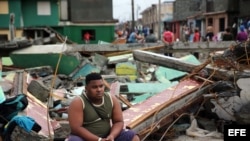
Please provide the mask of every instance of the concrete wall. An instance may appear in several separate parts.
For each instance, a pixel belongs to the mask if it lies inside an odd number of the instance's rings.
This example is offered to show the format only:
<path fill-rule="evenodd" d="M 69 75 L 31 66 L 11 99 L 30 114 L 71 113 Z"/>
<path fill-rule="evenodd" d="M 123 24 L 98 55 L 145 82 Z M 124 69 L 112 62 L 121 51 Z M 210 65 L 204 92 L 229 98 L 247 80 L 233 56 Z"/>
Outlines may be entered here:
<path fill-rule="evenodd" d="M 10 34 L 9 30 L 5 29 L 7 30 L 2 29 L 1 31 L 0 29 L 0 35 L 7 35 L 8 36 L 8 40 L 10 40 Z M 15 33 L 15 37 L 19 38 L 23 36 L 22 35 L 23 31 L 21 30 L 16 30 Z"/>
<path fill-rule="evenodd" d="M 198 12 L 200 12 L 202 8 L 201 9 L 202 1 L 194 0 L 176 0 L 174 4 L 174 21 L 181 21 L 186 20 L 186 18 L 194 15 Z"/>
<path fill-rule="evenodd" d="M 243 17 L 250 17 L 250 7 L 249 9 L 250 1 L 248 0 L 239 0 L 239 3 L 240 15 L 238 16 Z"/>
<path fill-rule="evenodd" d="M 112 7 L 113 5 L 112 0 L 69 0 L 69 12 L 70 18 L 72 22 L 81 22 L 92 21 L 90 22 L 97 21 L 106 21 L 113 20 L 113 12 Z"/>

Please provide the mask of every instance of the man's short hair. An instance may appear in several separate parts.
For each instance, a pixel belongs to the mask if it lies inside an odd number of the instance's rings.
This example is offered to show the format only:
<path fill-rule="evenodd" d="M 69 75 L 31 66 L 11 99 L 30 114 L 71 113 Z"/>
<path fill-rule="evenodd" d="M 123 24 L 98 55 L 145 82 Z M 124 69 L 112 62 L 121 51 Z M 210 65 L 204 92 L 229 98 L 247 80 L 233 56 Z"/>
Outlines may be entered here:
<path fill-rule="evenodd" d="M 89 84 L 90 81 L 94 80 L 98 80 L 102 79 L 102 77 L 100 73 L 93 72 L 93 73 L 88 74 L 85 78 L 85 83 L 86 85 Z"/>

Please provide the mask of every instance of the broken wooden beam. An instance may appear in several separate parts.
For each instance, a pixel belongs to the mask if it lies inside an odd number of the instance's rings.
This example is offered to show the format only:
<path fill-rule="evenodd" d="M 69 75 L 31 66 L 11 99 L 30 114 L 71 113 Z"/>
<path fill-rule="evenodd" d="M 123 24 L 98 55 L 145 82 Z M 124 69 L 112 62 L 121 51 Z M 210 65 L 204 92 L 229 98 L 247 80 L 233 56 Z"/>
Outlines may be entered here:
<path fill-rule="evenodd" d="M 167 56 L 160 54 L 147 51 L 135 50 L 133 52 L 133 56 L 135 60 L 148 63 L 157 65 L 172 68 L 178 70 L 187 72 L 191 72 L 197 65 L 192 64 L 184 62 L 181 60 L 177 58 Z"/>
<path fill-rule="evenodd" d="M 196 69 L 195 68 L 199 67 L 199 65 L 196 65 L 184 62 L 181 60 L 177 58 L 166 56 L 162 54 L 159 54 L 151 52 L 139 50 L 134 50 L 133 52 L 133 56 L 135 60 L 144 62 L 157 65 L 166 67 L 174 69 L 181 71 L 187 72 L 191 72 Z M 208 65 L 204 68 L 208 71 L 208 73 L 213 75 L 213 77 L 225 80 L 231 78 L 232 75 L 233 77 L 234 72 L 219 68 L 213 67 Z"/>

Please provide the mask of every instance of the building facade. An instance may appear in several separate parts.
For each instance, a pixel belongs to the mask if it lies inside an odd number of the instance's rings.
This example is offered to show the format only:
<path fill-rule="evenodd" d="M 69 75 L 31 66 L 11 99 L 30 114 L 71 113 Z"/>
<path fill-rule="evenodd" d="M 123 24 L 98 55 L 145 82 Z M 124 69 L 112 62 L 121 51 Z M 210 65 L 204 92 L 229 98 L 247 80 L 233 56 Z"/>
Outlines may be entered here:
<path fill-rule="evenodd" d="M 146 9 L 141 13 L 142 17 L 142 23 L 143 25 L 148 27 L 154 30 L 154 32 L 157 36 L 159 39 L 160 34 L 163 32 L 164 28 L 164 24 L 166 24 L 173 16 L 173 2 L 164 2 L 159 5 L 160 4 L 154 4 L 150 7 Z M 160 5 L 160 9 L 159 11 L 159 7 Z M 160 10 L 160 14 L 159 16 L 159 12 Z"/>
<path fill-rule="evenodd" d="M 183 39 L 183 28 L 187 26 L 191 29 L 191 33 L 197 27 L 200 31 L 202 36 L 205 36 L 207 26 L 212 26 L 214 34 L 222 33 L 225 29 L 225 28 L 229 27 L 233 28 L 236 22 L 236 29 L 233 29 L 236 34 L 237 32 L 237 28 L 240 24 L 244 23 L 250 19 L 249 8 L 246 6 L 250 4 L 250 0 L 174 0 L 173 3 L 173 16 L 172 20 L 169 20 L 168 24 L 170 24 L 173 32 L 174 32 L 176 38 Z M 142 16 L 142 20 L 143 18 L 146 25 L 153 25 L 158 23 L 157 7 L 157 3 L 155 6 L 150 7 L 144 11 L 143 10 Z M 163 12 L 162 14 L 167 14 Z"/>
<path fill-rule="evenodd" d="M 61 34 L 68 37 L 71 40 L 79 44 L 84 43 L 83 37 L 84 33 L 89 32 L 92 34 L 91 38 L 90 43 L 96 43 L 100 40 L 108 42 L 112 42 L 114 39 L 114 27 L 116 22 L 119 21 L 113 19 L 112 0 L 106 0 L 105 2 L 101 0 L 91 0 L 93 1 L 85 0 L 31 0 L 1 0 L 0 3 L 0 37 L 6 37 L 6 36 L 10 39 L 9 27 L 10 21 L 10 14 L 15 15 L 14 23 L 15 29 L 15 33 L 16 37 L 21 37 L 23 34 L 23 28 L 28 29 L 32 26 L 32 31 L 29 31 L 29 34 L 33 39 L 38 37 L 53 31 L 41 31 L 34 28 L 35 27 L 51 27 Z"/>

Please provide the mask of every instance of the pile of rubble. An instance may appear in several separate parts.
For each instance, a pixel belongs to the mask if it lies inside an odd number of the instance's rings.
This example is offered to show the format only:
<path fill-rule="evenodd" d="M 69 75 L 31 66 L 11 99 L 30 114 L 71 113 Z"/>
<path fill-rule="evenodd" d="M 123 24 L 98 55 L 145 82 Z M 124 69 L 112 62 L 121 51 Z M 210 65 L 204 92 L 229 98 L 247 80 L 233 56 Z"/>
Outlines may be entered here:
<path fill-rule="evenodd" d="M 18 136 L 19 140 L 38 140 L 65 139 L 70 132 L 67 122 L 67 107 L 73 98 L 81 94 L 84 89 L 84 78 L 88 73 L 95 72 L 100 72 L 103 76 L 105 82 L 106 90 L 109 91 L 112 89 L 111 85 L 118 82 L 120 87 L 112 91 L 122 103 L 124 110 L 128 109 L 173 86 L 177 85 L 183 80 L 188 79 L 192 79 L 201 83 L 201 87 L 209 86 L 207 90 L 203 95 L 203 102 L 197 107 L 192 107 L 192 110 L 185 112 L 196 113 L 200 116 L 213 119 L 219 124 L 215 127 L 221 132 L 223 132 L 223 125 L 235 123 L 240 124 L 249 124 L 250 120 L 249 109 L 250 104 L 249 85 L 250 74 L 248 70 L 250 64 L 249 51 L 250 47 L 248 43 L 241 43 L 229 48 L 220 54 L 214 54 L 209 58 L 205 62 L 201 63 L 189 55 L 179 58 L 174 58 L 151 52 L 136 50 L 129 54 L 110 57 L 106 57 L 96 53 L 88 57 L 82 56 L 80 64 L 69 75 L 59 74 L 50 66 L 45 66 L 23 69 L 16 69 L 3 71 L 3 77 L 1 81 L 1 91 L 5 96 L 6 99 L 1 104 L 1 109 L 9 106 L 7 100 L 22 95 L 27 102 L 23 107 L 8 107 L 15 112 L 14 116 L 6 115 L 6 111 L 1 110 L 1 130 L 2 136 L 15 141 Z M 199 135 L 192 133 L 190 128 L 194 123 L 185 120 L 178 124 L 182 126 L 186 123 L 191 123 L 180 131 L 178 125 L 171 126 L 172 130 L 178 131 L 174 136 L 180 136 L 183 131 L 187 131 L 192 136 L 202 137 L 204 135 Z M 22 117 L 22 119 L 28 119 L 34 124 L 27 129 L 17 124 L 11 127 L 6 125 L 12 121 L 15 117 Z M 158 134 L 163 135 L 169 125 L 164 128 L 160 129 L 154 135 L 153 131 L 148 138 L 159 138 Z M 197 122 L 201 124 L 202 120 Z M 19 136 L 21 134 L 26 136 Z"/>

